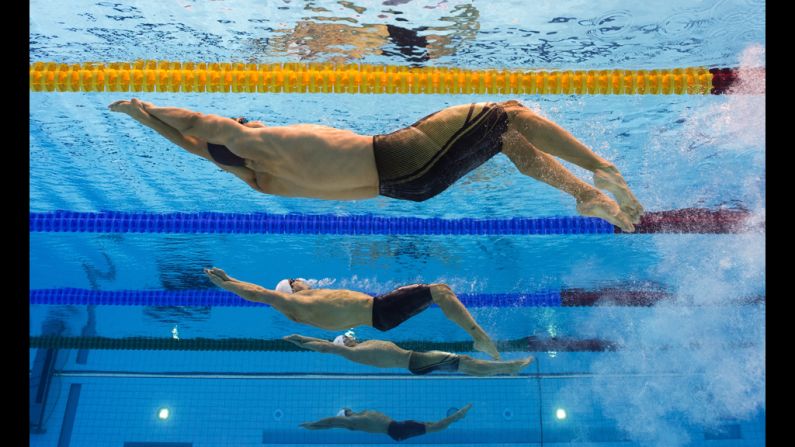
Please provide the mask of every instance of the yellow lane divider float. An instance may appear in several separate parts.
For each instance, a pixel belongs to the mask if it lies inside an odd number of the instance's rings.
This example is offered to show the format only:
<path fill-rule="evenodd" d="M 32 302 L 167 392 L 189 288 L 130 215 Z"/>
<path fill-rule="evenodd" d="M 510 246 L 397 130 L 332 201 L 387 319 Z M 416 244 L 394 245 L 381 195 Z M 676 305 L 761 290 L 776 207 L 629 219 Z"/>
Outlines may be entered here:
<path fill-rule="evenodd" d="M 511 69 L 472 70 L 443 67 L 414 68 L 401 66 L 343 65 L 315 63 L 256 64 L 151 61 L 105 63 L 101 62 L 72 63 L 38 62 L 30 64 L 30 90 L 34 92 L 176 92 L 344 93 L 400 94 L 568 94 L 721 94 L 736 80 L 736 70 L 697 67 L 642 70 L 584 70 L 534 71 Z"/>

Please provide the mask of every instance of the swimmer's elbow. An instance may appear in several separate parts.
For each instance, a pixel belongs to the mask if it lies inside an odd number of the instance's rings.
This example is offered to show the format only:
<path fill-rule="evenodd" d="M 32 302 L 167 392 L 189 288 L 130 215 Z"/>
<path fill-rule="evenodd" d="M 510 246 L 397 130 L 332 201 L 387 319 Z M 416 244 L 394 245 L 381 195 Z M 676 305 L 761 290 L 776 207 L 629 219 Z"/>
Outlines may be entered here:
<path fill-rule="evenodd" d="M 197 125 L 202 118 L 202 114 L 199 112 L 192 112 L 180 123 L 182 124 L 178 130 L 184 135 L 189 136 L 200 136 L 196 134 Z"/>
<path fill-rule="evenodd" d="M 332 351 L 331 347 L 324 343 L 319 343 L 315 346 L 315 350 L 316 352 L 325 353 L 331 353 Z"/>
<path fill-rule="evenodd" d="M 258 192 L 265 193 L 265 191 L 261 188 L 260 187 L 256 181 L 257 180 L 253 180 L 251 181 L 247 181 L 246 183 L 254 190 Z"/>

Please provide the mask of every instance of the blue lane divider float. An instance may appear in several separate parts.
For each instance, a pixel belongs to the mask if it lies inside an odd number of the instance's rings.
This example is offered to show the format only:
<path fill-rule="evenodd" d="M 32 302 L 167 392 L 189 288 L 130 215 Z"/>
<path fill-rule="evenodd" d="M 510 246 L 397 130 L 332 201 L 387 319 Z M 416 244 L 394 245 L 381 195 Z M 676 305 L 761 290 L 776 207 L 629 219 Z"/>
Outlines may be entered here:
<path fill-rule="evenodd" d="M 61 288 L 57 289 L 35 289 L 30 291 L 29 298 L 30 304 L 51 305 L 118 305 L 141 306 L 201 306 L 224 307 L 248 307 L 267 306 L 264 304 L 247 301 L 230 292 L 216 289 L 171 291 L 157 290 L 148 291 L 142 290 L 101 291 L 75 288 Z M 485 294 L 459 294 L 459 299 L 467 307 L 561 307 L 561 294 L 558 290 L 549 292 Z"/>
<path fill-rule="evenodd" d="M 335 234 L 358 235 L 384 234 L 393 235 L 413 234 L 446 235 L 554 234 L 611 234 L 616 231 L 613 225 L 599 218 L 577 216 L 497 219 L 485 219 L 467 218 L 455 219 L 353 215 L 348 216 L 292 214 L 281 215 L 262 213 L 227 213 L 205 212 L 193 213 L 93 212 L 56 211 L 52 212 L 31 212 L 29 216 L 30 232 L 143 233 L 210 233 L 277 234 Z"/>

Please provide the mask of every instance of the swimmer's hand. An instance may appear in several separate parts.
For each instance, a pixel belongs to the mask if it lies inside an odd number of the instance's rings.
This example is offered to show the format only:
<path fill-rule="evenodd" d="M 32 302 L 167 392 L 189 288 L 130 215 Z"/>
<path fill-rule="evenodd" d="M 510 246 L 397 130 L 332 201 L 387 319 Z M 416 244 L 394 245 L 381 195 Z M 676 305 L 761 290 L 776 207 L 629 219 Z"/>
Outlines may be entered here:
<path fill-rule="evenodd" d="M 455 412 L 455 413 L 448 417 L 449 418 L 451 423 L 459 420 L 463 418 L 472 406 L 472 405 L 473 404 L 469 403 L 463 407 Z"/>
<path fill-rule="evenodd" d="M 235 281 L 230 277 L 222 270 L 216 267 L 213 267 L 209 269 L 205 268 L 204 272 L 208 277 L 212 283 L 222 288 L 225 282 Z"/>
<path fill-rule="evenodd" d="M 304 342 L 306 341 L 304 337 L 300 335 L 296 334 L 294 334 L 287 336 L 283 337 L 283 340 L 287 341 L 296 345 L 300 347 L 303 347 Z"/>
<path fill-rule="evenodd" d="M 121 100 L 111 103 L 108 107 L 109 109 L 114 112 L 125 112 L 130 105 L 130 101 L 126 100 Z"/>

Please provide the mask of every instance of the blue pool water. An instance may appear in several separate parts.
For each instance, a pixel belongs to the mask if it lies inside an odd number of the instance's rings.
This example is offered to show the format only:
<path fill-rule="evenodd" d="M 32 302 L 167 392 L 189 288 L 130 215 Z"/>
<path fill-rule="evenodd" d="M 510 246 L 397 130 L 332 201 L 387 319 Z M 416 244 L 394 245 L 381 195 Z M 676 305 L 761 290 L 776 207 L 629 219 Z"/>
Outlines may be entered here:
<path fill-rule="evenodd" d="M 478 306 L 469 310 L 495 341 L 530 340 L 502 353 L 507 360 L 533 355 L 536 361 L 518 377 L 473 378 L 457 374 L 408 375 L 405 370 L 372 368 L 310 351 L 285 351 L 272 341 L 293 333 L 331 339 L 337 334 L 292 322 L 269 307 L 179 307 L 112 305 L 30 305 L 31 446 L 215 446 L 395 444 L 389 437 L 344 430 L 306 431 L 297 424 L 334 415 L 341 407 L 378 410 L 395 419 L 439 420 L 452 408 L 474 404 L 466 418 L 442 432 L 409 439 L 405 443 L 435 445 L 757 446 L 765 444 L 765 233 L 758 228 L 737 234 L 551 235 L 537 236 L 400 236 L 38 233 L 30 233 L 30 288 L 191 292 L 212 289 L 201 268 L 218 265 L 234 277 L 271 287 L 284 277 L 308 277 L 327 287 L 381 293 L 414 282 L 445 282 L 459 294 L 523 294 L 580 290 L 664 290 L 670 297 L 651 306 Z M 317 61 L 425 66 L 570 69 L 764 66 L 765 2 L 750 0 L 639 2 L 406 1 L 160 1 L 51 3 L 31 1 L 30 60 L 63 62 L 152 60 L 274 62 Z M 765 215 L 764 95 L 704 96 L 563 96 L 191 94 L 157 92 L 136 94 L 156 104 L 261 120 L 272 126 L 316 122 L 368 134 L 391 132 L 445 106 L 476 101 L 517 99 L 559 124 L 616 165 L 647 210 L 742 208 L 762 223 Z M 105 106 L 129 93 L 30 93 L 30 211 L 258 212 L 463 218 L 575 216 L 575 201 L 568 195 L 521 175 L 504 155 L 497 156 L 430 201 L 418 203 L 382 198 L 349 202 L 283 198 L 257 193 L 206 161 L 186 153 L 125 116 L 110 113 Z M 468 336 L 434 306 L 388 333 L 358 327 L 357 336 L 431 347 L 456 345 L 469 355 Z M 425 38 L 422 46 L 384 36 L 387 24 Z M 587 171 L 564 162 L 578 177 L 591 182 Z M 76 350 L 65 342 L 96 343 Z M 167 420 L 157 418 L 162 407 L 171 411 Z"/>

